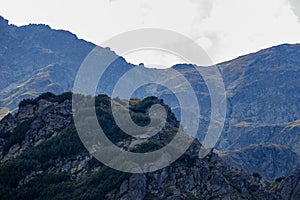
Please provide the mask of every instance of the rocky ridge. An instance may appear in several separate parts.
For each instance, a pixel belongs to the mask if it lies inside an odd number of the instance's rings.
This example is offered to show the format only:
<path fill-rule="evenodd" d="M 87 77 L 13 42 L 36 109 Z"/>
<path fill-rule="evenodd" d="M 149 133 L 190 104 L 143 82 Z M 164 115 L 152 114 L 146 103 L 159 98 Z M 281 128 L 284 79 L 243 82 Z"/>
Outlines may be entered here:
<path fill-rule="evenodd" d="M 141 174 L 131 174 L 119 172 L 104 166 L 87 153 L 79 139 L 72 121 L 70 95 L 66 93 L 58 96 L 48 93 L 36 99 L 21 102 L 19 112 L 14 115 L 8 115 L 0 122 L 2 142 L 0 148 L 1 152 L 0 179 L 0 199 L 43 199 L 47 198 L 56 199 L 129 199 L 241 199 L 282 199 L 276 189 L 271 189 L 271 184 L 225 164 L 216 154 L 211 153 L 203 159 L 199 159 L 198 152 L 201 146 L 196 140 L 188 151 L 178 160 L 166 168 L 151 173 Z M 104 122 L 110 127 L 109 137 L 117 143 L 121 141 L 132 141 L 127 137 L 123 137 L 121 132 L 110 122 L 111 116 L 109 112 L 109 97 L 100 95 L 96 105 L 97 111 L 103 114 L 99 115 L 100 124 Z M 139 108 L 132 112 L 133 117 L 144 115 L 151 104 L 159 102 L 164 103 L 153 97 L 141 101 L 137 101 L 132 107 Z M 166 133 L 179 127 L 177 120 L 168 110 L 167 128 L 159 135 L 166 140 L 152 140 L 164 145 L 170 135 Z M 13 136 L 18 136 L 18 127 L 24 127 L 24 122 L 28 122 L 26 131 L 22 132 L 23 135 L 20 140 L 12 140 Z M 15 144 L 19 144 L 17 150 L 12 152 Z M 4 148 L 8 141 L 11 143 L 6 150 Z M 144 147 L 152 143 L 146 141 Z M 279 188 L 284 187 L 284 180 Z M 137 110 L 141 111 L 136 115 Z M 115 137 L 120 136 L 121 140 Z M 143 150 L 141 145 L 139 150 Z"/>

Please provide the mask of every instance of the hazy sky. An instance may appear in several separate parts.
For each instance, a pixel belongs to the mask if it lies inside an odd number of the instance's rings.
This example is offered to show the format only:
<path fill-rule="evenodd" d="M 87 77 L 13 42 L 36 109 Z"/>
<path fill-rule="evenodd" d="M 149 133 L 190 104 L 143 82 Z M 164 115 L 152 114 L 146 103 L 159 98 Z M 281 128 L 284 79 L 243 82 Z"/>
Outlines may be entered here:
<path fill-rule="evenodd" d="M 56 29 L 65 29 L 74 33 L 80 38 L 99 44 L 113 36 L 128 31 L 140 28 L 163 28 L 173 30 L 185 35 L 193 39 L 205 49 L 209 55 L 216 63 L 234 58 L 241 55 L 279 44 L 286 43 L 300 43 L 300 0 L 89 0 L 85 1 L 63 0 L 28 0 L 24 1 L 18 0 L 0 0 L 0 14 L 7 19 L 13 24 L 20 25 L 32 23 L 42 23 L 47 24 Z M 150 60 L 156 64 L 171 65 L 180 61 L 175 58 L 150 51 L 145 51 L 130 55 L 124 57 L 134 63 L 144 62 L 149 64 Z"/>

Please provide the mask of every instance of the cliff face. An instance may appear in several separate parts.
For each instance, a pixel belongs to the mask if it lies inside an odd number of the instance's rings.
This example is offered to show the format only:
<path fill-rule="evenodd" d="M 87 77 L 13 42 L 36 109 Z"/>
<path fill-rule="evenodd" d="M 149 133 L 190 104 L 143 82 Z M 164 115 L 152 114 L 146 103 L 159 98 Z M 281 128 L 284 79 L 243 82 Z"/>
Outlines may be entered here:
<path fill-rule="evenodd" d="M 72 121 L 71 108 L 71 94 L 67 93 L 58 96 L 47 93 L 33 100 L 27 100 L 20 103 L 19 111 L 15 115 L 8 114 L 0 123 L 0 136 L 1 140 L 0 147 L 1 156 L 0 175 L 0 199 L 43 199 L 47 198 L 56 199 L 146 199 L 248 199 L 281 199 L 275 192 L 268 189 L 269 184 L 258 178 L 247 174 L 240 170 L 234 169 L 225 164 L 216 154 L 211 153 L 203 159 L 199 159 L 198 152 L 201 146 L 196 140 L 191 146 L 187 152 L 178 160 L 169 166 L 156 172 L 141 174 L 132 174 L 116 171 L 105 166 L 92 157 L 83 146 L 80 141 Z M 96 102 L 96 108 L 100 122 L 107 125 L 104 131 L 112 141 L 115 141 L 117 145 L 131 147 L 131 150 L 143 151 L 153 144 L 165 145 L 179 125 L 177 120 L 168 108 L 162 101 L 155 98 L 148 98 L 142 101 L 138 101 L 133 105 L 132 114 L 133 118 L 139 122 L 146 119 L 147 109 L 154 103 L 159 103 L 167 109 L 168 117 L 167 124 L 158 137 L 153 137 L 146 141 L 140 146 L 132 146 L 133 139 L 125 135 L 115 126 L 110 111 L 110 99 L 106 96 L 98 96 Z"/>
<path fill-rule="evenodd" d="M 298 169 L 298 171 L 285 179 L 279 184 L 278 189 L 279 192 L 283 199 L 288 200 L 296 200 L 300 198 L 300 172 Z"/>

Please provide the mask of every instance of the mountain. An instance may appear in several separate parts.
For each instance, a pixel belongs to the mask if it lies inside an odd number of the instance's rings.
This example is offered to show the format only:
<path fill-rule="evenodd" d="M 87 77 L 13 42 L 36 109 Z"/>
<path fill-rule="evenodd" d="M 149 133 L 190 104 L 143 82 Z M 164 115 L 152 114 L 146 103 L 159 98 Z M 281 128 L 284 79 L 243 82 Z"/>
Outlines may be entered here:
<path fill-rule="evenodd" d="M 15 115 L 10 114 L 0 121 L 0 177 L 0 199 L 7 199 L 148 199 L 282 199 L 276 188 L 256 176 L 252 176 L 240 170 L 235 169 L 227 165 L 215 154 L 211 153 L 203 159 L 198 158 L 198 152 L 201 146 L 196 139 L 185 154 L 169 166 L 154 172 L 142 174 L 133 174 L 117 171 L 107 167 L 99 162 L 88 153 L 81 142 L 76 131 L 72 118 L 71 99 L 71 93 L 65 93 L 57 96 L 51 93 L 46 93 L 35 99 L 21 101 L 19 111 Z M 103 127 L 105 133 L 116 145 L 134 152 L 152 151 L 159 147 L 163 146 L 171 139 L 172 135 L 179 127 L 179 123 L 166 105 L 160 100 L 154 97 L 150 97 L 143 100 L 131 100 L 131 116 L 138 123 L 143 123 L 148 120 L 147 113 L 151 105 L 159 103 L 167 109 L 167 123 L 158 137 L 154 136 L 141 143 L 136 143 L 136 139 L 131 138 L 123 133 L 116 125 L 110 110 L 110 99 L 105 95 L 100 95 L 96 97 L 96 110 L 99 122 Z M 300 196 L 294 193 L 295 198 Z M 283 184 L 279 188 L 284 188 Z"/>
<path fill-rule="evenodd" d="M 18 27 L 14 25 L 10 25 L 3 17 L 0 17 L 0 68 L 1 72 L 0 79 L 0 107 L 5 114 L 8 110 L 15 111 L 19 102 L 23 99 L 36 97 L 45 92 L 53 92 L 58 94 L 63 92 L 72 91 L 74 81 L 78 70 L 85 57 L 89 54 L 91 50 L 95 48 L 95 44 L 78 39 L 77 36 L 67 31 L 59 30 L 54 30 L 46 25 L 38 25 L 32 24 L 24 26 Z M 127 70 L 133 66 L 127 63 L 121 56 L 112 65 L 118 65 L 118 73 L 123 75 L 122 66 Z M 107 48 L 101 48 L 101 51 L 103 59 L 108 56 L 116 56 L 116 54 Z M 104 85 L 102 92 L 106 92 Z M 116 74 L 116 81 L 119 75 Z M 114 78 L 114 73 L 110 75 Z"/>
<path fill-rule="evenodd" d="M 264 148 L 263 144 L 268 143 L 274 146 L 280 145 L 284 148 L 275 148 L 277 155 L 282 155 L 287 149 L 300 155 L 300 137 L 299 133 L 300 108 L 299 104 L 300 100 L 300 60 L 299 56 L 300 50 L 300 44 L 284 44 L 259 51 L 251 54 L 245 55 L 233 60 L 215 65 L 223 76 L 227 97 L 227 111 L 225 125 L 223 131 L 215 149 L 219 151 L 229 153 L 252 147 L 256 145 L 260 145 L 259 157 L 264 158 L 269 152 L 269 147 Z M 34 98 L 43 93 L 50 92 L 57 94 L 72 90 L 76 74 L 83 60 L 96 45 L 79 39 L 72 33 L 60 30 L 54 30 L 45 25 L 30 25 L 18 27 L 10 24 L 5 19 L 0 17 L 0 68 L 1 72 L 0 85 L 0 113 L 3 117 L 10 111 L 16 111 L 20 100 L 28 98 Z M 163 80 L 176 82 L 177 77 L 168 69 L 164 70 L 150 69 L 136 66 L 126 62 L 124 58 L 120 57 L 108 48 L 99 47 L 100 57 L 104 61 L 109 57 L 117 57 L 116 61 L 110 66 L 100 81 L 97 94 L 105 93 L 110 96 L 115 85 L 122 75 L 134 68 L 138 74 L 135 78 L 139 79 L 152 74 L 158 74 Z M 178 64 L 171 68 L 182 74 L 188 81 L 194 90 L 200 104 L 198 139 L 202 143 L 209 124 L 211 113 L 211 101 L 208 89 L 203 78 L 199 74 L 197 69 L 206 70 L 210 68 L 184 64 Z M 180 121 L 180 104 L 172 92 L 166 88 L 151 84 L 141 88 L 135 93 L 133 97 L 144 98 L 153 94 L 163 100 L 169 106 Z M 284 175 L 291 174 L 290 168 L 278 168 L 278 165 L 270 165 L 270 170 L 275 172 L 282 170 Z M 261 172 L 263 177 L 274 180 L 279 176 L 273 173 L 272 178 L 265 170 L 252 166 L 257 171 Z M 186 88 L 179 82 L 176 87 L 179 91 L 186 92 Z M 241 167 L 250 167 L 251 163 L 241 160 Z M 291 166 L 295 166 L 297 156 L 293 156 Z M 290 162 L 290 160 L 279 161 L 275 158 L 272 163 Z M 194 121 L 192 114 L 187 121 Z M 268 166 L 268 161 L 261 166 Z M 260 162 L 266 162 L 262 158 Z"/>
<path fill-rule="evenodd" d="M 248 146 L 251 144 L 257 144 L 271 141 L 275 142 L 274 138 L 286 131 L 289 129 L 281 130 L 287 127 L 287 123 L 295 123 L 299 118 L 299 100 L 300 96 L 299 89 L 299 81 L 298 77 L 300 72 L 300 61 L 299 57 L 300 49 L 300 45 L 296 45 L 282 45 L 274 47 L 252 54 L 244 56 L 232 61 L 218 65 L 223 75 L 228 95 L 228 120 L 228 126 L 224 132 L 223 138 L 227 138 L 219 143 L 220 148 L 234 149 Z M 293 144 L 284 144 L 290 147 Z"/>

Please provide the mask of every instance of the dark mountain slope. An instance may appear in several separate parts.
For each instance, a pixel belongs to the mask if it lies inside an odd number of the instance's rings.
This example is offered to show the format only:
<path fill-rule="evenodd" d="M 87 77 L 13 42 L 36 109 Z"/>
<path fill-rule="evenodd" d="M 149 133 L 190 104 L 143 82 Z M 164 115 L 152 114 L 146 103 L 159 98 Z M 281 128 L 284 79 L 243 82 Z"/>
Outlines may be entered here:
<path fill-rule="evenodd" d="M 152 173 L 140 174 L 131 174 L 119 172 L 104 166 L 87 153 L 79 139 L 72 121 L 71 110 L 70 94 L 64 94 L 57 96 L 48 93 L 34 100 L 26 100 L 21 103 L 18 113 L 6 116 L 0 123 L 1 140 L 0 147 L 1 153 L 0 178 L 0 193 L 1 199 L 129 199 L 265 199 L 281 199 L 274 192 L 267 189 L 266 183 L 239 170 L 234 169 L 226 165 L 213 152 L 203 159 L 198 158 L 199 143 L 195 141 L 188 151 L 178 161 L 163 169 Z M 98 96 L 96 102 L 96 109 L 101 113 L 99 117 L 100 123 L 106 124 L 105 132 L 110 139 L 118 145 L 130 146 L 132 142 L 130 138 L 122 136 L 122 132 L 115 126 L 110 111 L 110 102 L 108 96 Z M 168 122 L 158 140 L 156 137 L 145 142 L 140 146 L 132 147 L 140 152 L 153 147 L 153 143 L 164 145 L 170 136 L 170 132 L 176 130 L 180 126 L 168 108 Z M 155 98 L 148 98 L 140 102 L 135 100 L 132 108 L 139 108 L 142 113 L 132 112 L 133 119 L 139 121 L 148 119 L 143 113 L 154 103 L 161 103 L 164 107 L 163 102 Z"/>

